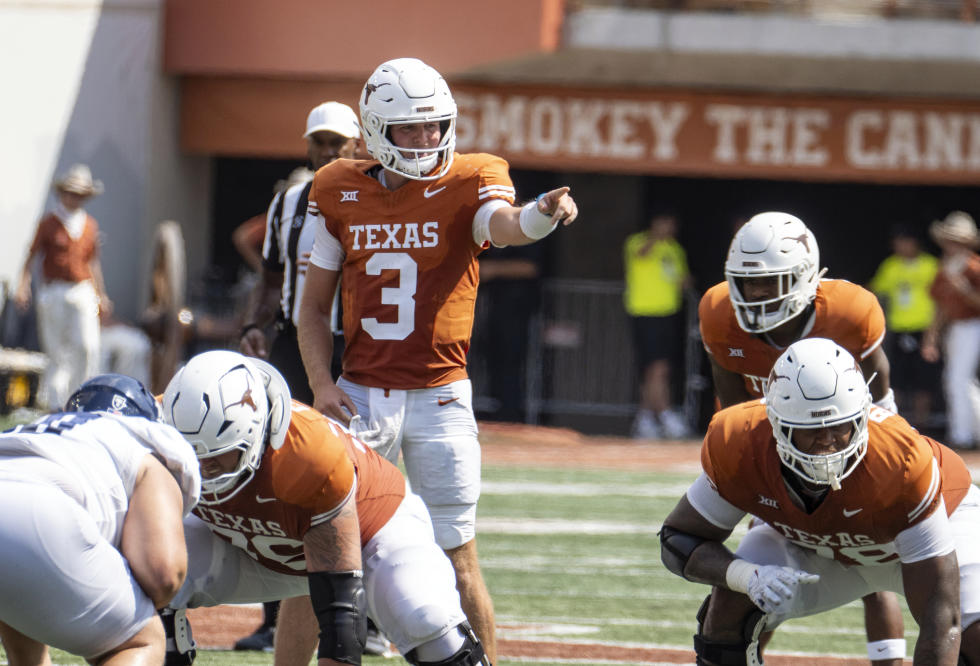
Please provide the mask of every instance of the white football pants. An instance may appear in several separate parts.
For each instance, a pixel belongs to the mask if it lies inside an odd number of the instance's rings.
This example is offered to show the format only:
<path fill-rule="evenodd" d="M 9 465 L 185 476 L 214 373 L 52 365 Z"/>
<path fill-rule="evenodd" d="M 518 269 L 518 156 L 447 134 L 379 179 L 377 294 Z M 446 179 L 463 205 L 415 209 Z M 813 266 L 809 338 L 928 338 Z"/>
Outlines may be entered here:
<path fill-rule="evenodd" d="M 402 654 L 443 636 L 465 620 L 457 591 L 454 571 L 446 555 L 434 542 L 432 528 L 425 506 L 417 495 L 408 493 L 391 519 L 368 542 L 362 550 L 363 579 L 369 615 Z M 189 559 L 187 580 L 170 605 L 174 608 L 190 608 L 230 603 L 247 603 L 277 600 L 310 594 L 305 571 L 294 575 L 277 573 L 262 566 L 244 551 L 213 535 L 204 522 L 192 515 L 183 521 Z"/>

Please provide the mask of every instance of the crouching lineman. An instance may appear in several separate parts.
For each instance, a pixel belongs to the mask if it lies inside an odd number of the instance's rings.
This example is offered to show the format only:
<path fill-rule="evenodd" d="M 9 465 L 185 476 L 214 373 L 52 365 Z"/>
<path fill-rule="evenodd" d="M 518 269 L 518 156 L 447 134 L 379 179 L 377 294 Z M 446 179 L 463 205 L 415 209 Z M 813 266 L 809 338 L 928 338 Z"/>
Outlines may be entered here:
<path fill-rule="evenodd" d="M 51 665 L 47 645 L 80 655 L 93 664 L 160 664 L 164 658 L 164 629 L 155 610 L 169 602 L 183 582 L 187 564 L 181 517 L 195 505 L 200 488 L 199 466 L 191 448 L 176 431 L 158 421 L 157 402 L 136 379 L 120 375 L 100 375 L 85 382 L 69 399 L 64 413 L 54 413 L 0 435 L 0 548 L 4 556 L 0 574 L 0 635 L 11 666 Z"/>
<path fill-rule="evenodd" d="M 689 580 L 715 586 L 698 614 L 698 632 L 694 640 L 698 664 L 762 664 L 759 636 L 788 619 L 818 613 L 885 589 L 904 594 L 919 628 L 913 663 L 980 666 L 980 533 L 980 490 L 973 486 L 965 463 L 951 450 L 920 434 L 894 413 L 872 405 L 867 384 L 853 357 L 842 347 L 824 338 L 808 338 L 790 345 L 774 363 L 764 399 L 738 404 L 715 414 L 702 447 L 702 473 L 666 519 L 661 534 L 661 557 L 669 570 Z M 766 522 L 750 529 L 734 555 L 722 544 L 747 512 Z"/>
<path fill-rule="evenodd" d="M 318 664 L 360 664 L 369 615 L 412 665 L 468 666 L 489 663 L 461 608 L 451 563 L 435 542 L 432 525 L 421 499 L 409 491 L 399 470 L 353 437 L 345 427 L 292 399 L 283 377 L 268 362 L 227 351 L 211 351 L 193 357 L 170 382 L 163 396 L 163 416 L 192 444 L 200 461 L 202 480 L 201 503 L 185 524 L 189 561 L 187 581 L 172 603 L 174 609 L 283 599 L 275 642 L 276 664 L 306 666 L 319 636 Z M 194 657 L 184 617 L 177 617 L 177 650 L 168 652 L 167 664 L 192 663 Z"/>

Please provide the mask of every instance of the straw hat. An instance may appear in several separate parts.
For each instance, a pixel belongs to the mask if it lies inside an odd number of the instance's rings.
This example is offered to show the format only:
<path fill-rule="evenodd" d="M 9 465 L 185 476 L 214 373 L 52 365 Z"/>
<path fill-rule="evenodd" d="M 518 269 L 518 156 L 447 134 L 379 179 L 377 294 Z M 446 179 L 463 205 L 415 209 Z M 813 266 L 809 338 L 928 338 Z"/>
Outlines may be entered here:
<path fill-rule="evenodd" d="M 980 233 L 972 216 L 962 211 L 953 211 L 942 220 L 936 220 L 929 226 L 929 233 L 935 241 L 951 241 L 975 248 L 980 246 Z"/>
<path fill-rule="evenodd" d="M 56 189 L 63 191 L 75 193 L 87 197 L 102 194 L 104 190 L 103 183 L 99 180 L 94 180 L 90 168 L 84 164 L 74 164 L 55 181 L 54 185 Z"/>

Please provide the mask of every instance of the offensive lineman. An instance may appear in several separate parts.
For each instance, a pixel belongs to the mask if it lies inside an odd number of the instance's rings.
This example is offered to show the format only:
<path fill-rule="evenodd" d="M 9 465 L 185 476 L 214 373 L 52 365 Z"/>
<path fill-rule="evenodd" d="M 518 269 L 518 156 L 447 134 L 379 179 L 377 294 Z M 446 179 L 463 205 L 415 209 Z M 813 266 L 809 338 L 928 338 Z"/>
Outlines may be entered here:
<path fill-rule="evenodd" d="M 833 339 L 859 360 L 865 376 L 871 378 L 871 393 L 878 405 L 897 413 L 889 378 L 889 363 L 881 345 L 885 332 L 885 317 L 877 299 L 869 290 L 845 280 L 821 278 L 819 249 L 814 235 L 798 217 L 782 212 L 763 212 L 752 217 L 734 235 L 725 264 L 726 281 L 712 287 L 703 295 L 699 308 L 700 332 L 711 364 L 716 394 L 722 408 L 762 396 L 773 362 L 788 345 L 802 338 L 823 337 Z M 896 596 L 883 592 L 864 599 L 869 658 L 878 666 L 899 666 L 906 651 L 901 611 Z"/>
<path fill-rule="evenodd" d="M 431 523 L 420 498 L 408 490 L 399 470 L 352 436 L 345 427 L 291 398 L 283 377 L 267 362 L 228 351 L 209 351 L 196 356 L 172 379 L 163 396 L 164 421 L 174 425 L 195 448 L 203 477 L 200 504 L 185 524 L 189 563 L 187 581 L 172 601 L 172 609 L 283 599 L 275 645 L 275 663 L 284 666 L 306 666 L 319 634 L 318 665 L 361 664 L 368 614 L 413 665 L 470 666 L 487 663 L 483 648 L 462 613 L 449 561 L 434 542 Z M 168 664 L 192 663 L 195 652 L 187 639 L 178 654 L 168 654 Z M 177 634 L 190 635 L 181 616 Z"/>
<path fill-rule="evenodd" d="M 317 231 L 300 309 L 299 343 L 317 410 L 344 423 L 359 414 L 367 431 L 358 434 L 394 463 L 401 449 L 412 488 L 424 499 L 433 522 L 437 542 L 453 563 L 464 610 L 492 661 L 496 659 L 493 606 L 480 571 L 475 540 L 475 517 L 480 485 L 480 451 L 466 366 L 478 280 L 477 255 L 489 246 L 526 245 L 549 235 L 560 222 L 571 224 L 578 212 L 567 187 L 558 188 L 519 208 L 513 205 L 515 193 L 506 161 L 488 154 L 455 154 L 456 105 L 448 86 L 438 72 L 416 58 L 401 58 L 381 64 L 365 83 L 359 103 L 363 138 L 373 161 L 338 160 L 318 170 L 310 196 L 310 214 L 317 217 Z M 346 342 L 342 375 L 336 384 L 330 373 L 332 346 L 329 324 L 333 296 L 340 276 Z"/>
<path fill-rule="evenodd" d="M 194 507 L 201 486 L 197 462 L 191 449 L 175 430 L 160 423 L 156 401 L 136 379 L 108 373 L 88 380 L 70 397 L 63 413 L 54 413 L 0 435 L 0 546 L 4 558 L 0 573 L 0 634 L 10 666 L 49 666 L 48 645 L 79 655 L 93 664 L 119 665 L 160 664 L 164 657 L 165 633 L 156 609 L 167 604 L 182 584 L 188 562 L 180 519 Z"/>
<path fill-rule="evenodd" d="M 963 461 L 953 451 L 922 435 L 895 413 L 872 405 L 867 385 L 853 357 L 837 343 L 823 338 L 808 338 L 792 344 L 777 360 L 768 381 L 765 400 L 747 402 L 719 411 L 711 421 L 701 453 L 703 472 L 665 520 L 661 533 L 662 561 L 673 574 L 715 586 L 698 615 L 698 633 L 694 640 L 699 665 L 761 664 L 758 637 L 788 619 L 822 612 L 882 589 L 903 593 L 920 629 L 914 652 L 915 666 L 980 663 L 980 496 Z M 733 556 L 723 543 L 746 512 L 764 520 L 750 529 Z"/>

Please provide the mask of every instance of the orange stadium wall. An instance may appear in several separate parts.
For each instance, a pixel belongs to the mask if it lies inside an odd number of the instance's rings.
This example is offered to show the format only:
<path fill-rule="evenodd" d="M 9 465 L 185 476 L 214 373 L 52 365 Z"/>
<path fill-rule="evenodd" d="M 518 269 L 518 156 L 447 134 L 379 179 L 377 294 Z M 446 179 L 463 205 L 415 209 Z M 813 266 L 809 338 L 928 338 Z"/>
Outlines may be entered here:
<path fill-rule="evenodd" d="M 381 62 L 395 57 L 414 56 L 426 61 L 447 75 L 492 61 L 557 49 L 564 10 L 564 0 L 499 0 L 493 3 L 450 2 L 443 0 L 416 0 L 410 3 L 397 0 L 374 0 L 366 13 L 364 3 L 314 0 L 207 0 L 171 0 L 166 4 L 164 61 L 167 72 L 181 74 L 282 77 L 306 77 L 361 80 Z"/>

